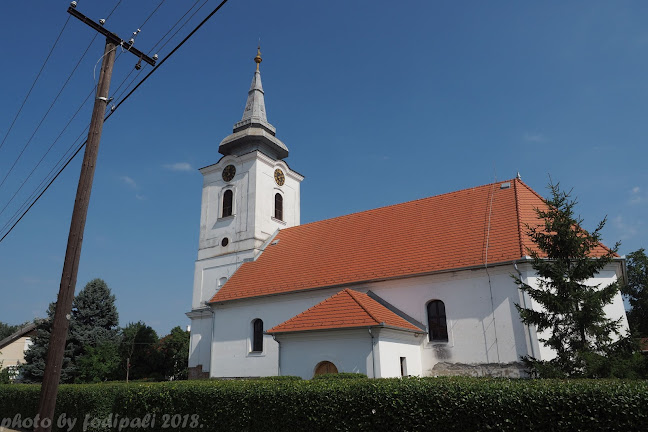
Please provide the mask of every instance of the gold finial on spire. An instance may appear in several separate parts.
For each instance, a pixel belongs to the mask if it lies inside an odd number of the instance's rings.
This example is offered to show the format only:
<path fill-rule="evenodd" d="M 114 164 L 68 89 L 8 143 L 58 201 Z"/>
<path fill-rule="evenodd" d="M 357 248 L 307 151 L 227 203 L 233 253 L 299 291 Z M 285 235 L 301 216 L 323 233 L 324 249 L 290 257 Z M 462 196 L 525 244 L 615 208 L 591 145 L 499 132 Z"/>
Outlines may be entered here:
<path fill-rule="evenodd" d="M 259 66 L 262 61 L 260 48 L 260 44 L 259 42 L 256 58 L 255 56 L 254 60 L 257 64 L 256 66 L 256 70 L 259 71 Z"/>

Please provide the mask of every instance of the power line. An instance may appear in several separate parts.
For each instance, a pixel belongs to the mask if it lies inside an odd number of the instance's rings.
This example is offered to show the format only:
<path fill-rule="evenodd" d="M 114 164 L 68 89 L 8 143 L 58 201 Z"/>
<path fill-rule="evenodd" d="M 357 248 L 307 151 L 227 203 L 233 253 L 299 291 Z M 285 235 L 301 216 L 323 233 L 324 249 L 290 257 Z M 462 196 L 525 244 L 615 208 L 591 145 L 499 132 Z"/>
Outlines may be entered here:
<path fill-rule="evenodd" d="M 39 71 L 21 105 L 5 135 L 0 143 L 0 149 L 2 148 L 6 141 L 18 118 L 31 94 L 42 73 L 59 41 L 70 20 L 71 16 L 68 16 L 55 41 L 44 61 Z M 119 0 L 118 2 L 109 14 L 108 17 L 112 15 L 123 0 Z"/>
<path fill-rule="evenodd" d="M 193 30 L 166 56 L 129 92 L 122 100 L 118 102 L 106 118 L 107 119 L 118 109 L 120 105 L 128 99 L 144 82 L 167 61 L 171 56 L 211 18 L 214 14 L 218 12 L 223 5 L 227 3 L 228 0 L 224 0 Z"/>
<path fill-rule="evenodd" d="M 185 43 L 215 14 L 229 1 L 227 0 L 222 0 L 216 8 L 204 19 L 166 56 L 121 100 L 117 105 L 113 107 L 110 113 L 105 118 L 106 122 L 118 108 L 156 71 Z M 5 234 L 0 238 L 0 242 L 2 242 L 48 189 L 79 152 L 85 145 L 87 141 L 86 139 L 77 149 L 74 153 L 58 171 L 46 186 L 29 206 L 13 224 Z"/>
<path fill-rule="evenodd" d="M 34 173 L 54 146 L 59 140 L 83 107 L 88 101 L 94 92 L 95 91 L 94 86 L 90 92 L 83 101 L 56 138 L 49 147 L 45 153 L 34 167 L 29 174 L 23 181 L 20 186 L 16 191 L 11 198 L 4 207 L 0 211 L 0 215 L 2 215 L 6 209 L 13 201 L 17 195 Z M 53 168 L 48 175 L 52 173 L 54 170 Z M 41 185 L 42 185 L 44 181 L 38 186 L 37 190 Z M 57 164 L 63 159 L 62 157 Z"/>
<path fill-rule="evenodd" d="M 85 104 L 86 104 L 89 98 L 95 90 L 95 85 L 89 93 L 54 141 L 28 175 L 23 181 L 18 189 L 14 193 L 11 198 L 4 207 L 0 211 L 1 216 L 11 203 L 22 189 L 26 183 L 32 176 L 36 170 L 58 141 Z M 94 42 L 98 34 L 96 32 L 82 55 L 47 112 L 23 149 L 15 162 L 0 184 L 0 188 L 22 155 L 25 149 L 29 144 L 47 116 L 47 115 L 67 84 Z M 70 151 L 71 146 L 58 161 L 26 201 L 20 207 L 16 213 L 3 228 L 4 229 L 37 192 L 40 187 L 46 182 L 48 177 L 55 171 L 57 165 L 63 160 L 65 155 Z M 164 2 L 166 0 L 162 0 L 158 6 L 154 10 L 146 19 L 140 28 L 148 21 Z M 122 0 L 119 0 L 108 15 L 107 18 L 111 16 L 122 2 Z M 118 54 L 116 61 L 123 51 Z"/>
<path fill-rule="evenodd" d="M 43 71 L 47 63 L 59 41 L 71 17 L 68 16 L 61 30 L 42 65 L 36 77 L 23 101 L 10 126 L 5 135 L 3 139 L 0 143 L 0 150 L 5 143 L 7 138 L 26 103 Z"/>
<path fill-rule="evenodd" d="M 18 156 L 0 183 L 0 188 L 1 188 L 21 158 L 25 151 L 32 141 L 34 137 L 58 100 L 60 96 L 68 84 L 73 75 L 88 52 L 91 46 L 95 40 L 97 35 L 95 34 L 82 55 L 57 94 L 30 137 L 23 147 Z"/>
<path fill-rule="evenodd" d="M 66 80 L 52 103 L 27 142 L 21 151 L 18 157 L 13 164 L 0 183 L 0 187 L 4 184 L 6 180 L 15 167 L 18 162 L 38 131 L 54 105 L 58 99 L 83 60 L 94 42 L 96 38 L 97 34 L 95 34 Z M 70 120 L 63 129 L 59 135 L 29 174 L 23 181 L 18 189 L 9 201 L 0 212 L 0 216 L 15 198 L 20 191 L 31 177 L 35 171 L 42 162 L 65 131 L 69 126 L 71 122 L 76 116 L 81 108 L 87 101 L 89 96 L 87 96 L 83 103 L 79 107 Z M 111 16 L 122 2 L 122 0 L 119 0 L 108 15 L 107 18 Z M 48 60 L 56 44 L 56 42 L 47 58 Z M 26 97 L 21 107 L 21 111 L 27 99 Z M 45 64 L 44 64 L 39 74 L 43 71 Z M 30 90 L 30 94 L 34 86 L 33 84 Z M 65 25 L 71 16 L 68 15 L 68 19 Z M 8 132 L 4 139 L 6 140 Z M 59 39 L 62 34 L 62 29 Z"/>
<path fill-rule="evenodd" d="M 200 1 L 196 1 L 176 22 L 158 41 L 153 48 L 149 50 L 147 54 L 149 55 L 156 50 L 156 48 L 166 37 L 180 22 Z M 209 0 L 205 0 L 201 6 L 191 15 L 189 19 L 182 24 L 165 44 L 160 47 L 160 50 L 164 48 L 168 43 L 193 17 L 196 13 L 202 9 Z M 114 97 L 115 100 L 118 100 L 132 84 L 143 71 L 144 70 L 139 70 L 135 77 L 134 77 L 126 87 L 124 91 L 117 96 Z M 127 79 L 131 76 L 135 69 L 131 69 L 129 73 L 121 82 L 114 91 L 113 94 L 117 94 Z"/>

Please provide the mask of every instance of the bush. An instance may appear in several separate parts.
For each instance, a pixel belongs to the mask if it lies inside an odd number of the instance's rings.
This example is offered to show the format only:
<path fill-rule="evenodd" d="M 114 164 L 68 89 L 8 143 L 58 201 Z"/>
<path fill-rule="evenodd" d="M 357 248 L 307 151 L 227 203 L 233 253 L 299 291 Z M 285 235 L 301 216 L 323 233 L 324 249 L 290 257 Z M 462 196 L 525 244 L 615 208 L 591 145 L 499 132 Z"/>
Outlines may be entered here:
<path fill-rule="evenodd" d="M 124 420 L 143 419 L 149 414 L 149 425 L 134 423 L 120 429 L 124 431 L 200 430 L 207 431 L 399 431 L 438 430 L 449 431 L 483 430 L 487 429 L 507 431 L 547 431 L 588 430 L 625 431 L 642 430 L 648 422 L 648 383 L 644 381 L 600 380 L 521 380 L 457 378 L 370 379 L 185 381 L 156 383 L 110 383 L 79 385 L 64 385 L 60 387 L 55 420 L 63 413 L 78 420 L 72 431 L 82 431 L 86 422 L 87 430 L 99 431 L 119 429 L 91 422 L 93 418 Z M 0 420 L 19 414 L 34 418 L 39 400 L 39 387 L 35 385 L 0 385 Z"/>
<path fill-rule="evenodd" d="M 261 377 L 255 378 L 255 380 L 268 381 L 290 381 L 301 380 L 303 379 L 299 376 L 295 376 L 286 375 L 282 376 L 273 376 Z"/>
<path fill-rule="evenodd" d="M 325 374 L 317 375 L 312 378 L 314 380 L 333 380 L 356 379 L 367 379 L 367 375 L 360 373 L 355 373 L 344 372 L 340 373 L 329 373 Z"/>

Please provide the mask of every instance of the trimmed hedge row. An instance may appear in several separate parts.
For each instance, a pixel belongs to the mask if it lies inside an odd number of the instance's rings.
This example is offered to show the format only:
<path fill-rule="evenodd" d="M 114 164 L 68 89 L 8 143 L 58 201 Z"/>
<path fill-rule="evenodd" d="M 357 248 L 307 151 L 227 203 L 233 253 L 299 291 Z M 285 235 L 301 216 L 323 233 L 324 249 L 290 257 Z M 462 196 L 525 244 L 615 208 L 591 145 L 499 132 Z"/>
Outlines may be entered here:
<path fill-rule="evenodd" d="M 192 430 L 213 431 L 421 431 L 425 430 L 458 431 L 476 430 L 529 431 L 597 430 L 618 431 L 645 430 L 648 423 L 648 382 L 612 380 L 522 380 L 455 378 L 409 378 L 401 379 L 290 380 L 192 381 L 157 383 L 116 383 L 85 385 L 64 385 L 60 387 L 55 422 L 62 414 L 77 421 L 72 430 L 115 430 L 132 431 Z M 39 385 L 0 385 L 0 421 L 20 415 L 33 418 L 37 410 Z M 54 430 L 68 430 L 55 425 Z"/>

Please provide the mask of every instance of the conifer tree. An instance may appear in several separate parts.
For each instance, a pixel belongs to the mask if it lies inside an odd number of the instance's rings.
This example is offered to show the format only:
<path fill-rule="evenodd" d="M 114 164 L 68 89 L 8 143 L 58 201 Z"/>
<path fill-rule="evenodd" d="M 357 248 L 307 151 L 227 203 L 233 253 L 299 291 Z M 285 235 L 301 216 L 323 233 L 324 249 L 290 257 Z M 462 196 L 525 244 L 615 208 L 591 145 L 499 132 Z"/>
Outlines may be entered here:
<path fill-rule="evenodd" d="M 643 248 L 627 255 L 628 283 L 622 289 L 623 293 L 627 296 L 632 310 L 627 312 L 627 316 L 630 328 L 634 336 L 641 337 L 648 337 L 648 259 Z"/>
<path fill-rule="evenodd" d="M 522 291 L 528 294 L 543 310 L 537 310 L 516 306 L 524 323 L 536 326 L 539 332 L 548 330 L 548 337 L 539 339 L 556 352 L 556 358 L 548 362 L 542 362 L 530 357 L 524 358 L 532 372 L 547 376 L 591 376 L 588 364 L 597 362 L 612 349 L 613 335 L 618 333 L 619 322 L 606 317 L 604 306 L 611 303 L 619 288 L 616 282 L 607 286 L 593 285 L 587 283 L 612 261 L 618 248 L 618 243 L 610 250 L 600 244 L 602 230 L 607 220 L 602 220 L 594 231 L 588 232 L 582 228 L 584 220 L 574 215 L 575 200 L 571 199 L 570 193 L 561 191 L 558 184 L 549 183 L 551 197 L 545 200 L 547 209 L 535 209 L 541 221 L 540 226 L 527 226 L 527 233 L 538 250 L 528 250 L 533 260 L 532 266 L 539 276 L 537 287 L 523 283 L 517 276 L 513 276 Z"/>
<path fill-rule="evenodd" d="M 112 352 L 116 363 L 117 349 L 98 348 L 106 344 L 118 344 L 118 316 L 115 304 L 115 297 L 102 279 L 94 279 L 87 284 L 74 299 L 73 304 L 61 376 L 61 383 L 72 383 L 80 377 L 79 360 L 93 349 L 90 355 L 95 356 L 101 352 L 103 364 L 107 364 L 113 359 L 104 357 Z M 25 354 L 26 364 L 22 366 L 22 375 L 24 380 L 28 382 L 42 382 L 56 302 L 52 303 L 48 307 L 47 318 L 37 321 L 36 335 L 32 339 L 32 343 Z M 110 378 L 100 370 L 97 374 L 87 368 L 98 362 L 84 361 L 81 381 L 94 381 Z"/>
<path fill-rule="evenodd" d="M 37 319 L 35 322 L 37 326 L 35 335 L 31 339 L 31 344 L 25 354 L 25 364 L 21 366 L 21 377 L 23 381 L 30 383 L 37 383 L 42 382 L 52 326 L 56 303 L 52 302 L 49 306 L 47 312 L 47 317 L 43 319 Z M 67 340 L 63 360 L 60 381 L 66 383 L 72 382 L 74 377 L 74 365 L 72 361 L 73 348 Z"/>
<path fill-rule="evenodd" d="M 95 279 L 87 283 L 73 300 L 70 328 L 68 339 L 72 348 L 75 367 L 75 381 L 84 382 L 102 381 L 113 378 L 115 372 L 110 365 L 117 366 L 118 360 L 117 346 L 119 342 L 118 333 L 118 314 L 115 304 L 115 297 L 105 282 L 101 279 Z"/>

